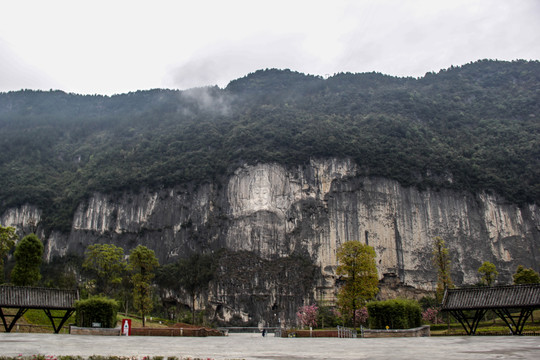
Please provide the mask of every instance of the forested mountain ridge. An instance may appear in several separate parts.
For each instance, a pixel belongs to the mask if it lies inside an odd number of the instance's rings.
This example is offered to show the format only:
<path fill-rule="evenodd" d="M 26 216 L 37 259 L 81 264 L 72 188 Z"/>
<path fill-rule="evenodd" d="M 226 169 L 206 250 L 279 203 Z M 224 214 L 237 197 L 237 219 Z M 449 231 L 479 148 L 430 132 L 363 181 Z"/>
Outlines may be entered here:
<path fill-rule="evenodd" d="M 313 158 L 351 158 L 358 166 L 359 175 L 379 176 L 397 180 L 403 185 L 424 188 L 449 188 L 474 192 L 484 191 L 496 193 L 517 204 L 540 202 L 540 63 L 524 61 L 507 62 L 484 60 L 415 78 L 398 78 L 375 73 L 355 74 L 337 74 L 327 79 L 286 70 L 262 70 L 233 81 L 224 89 L 213 87 L 182 91 L 152 90 L 112 96 L 86 96 L 54 91 L 21 91 L 0 94 L 0 214 L 10 207 L 31 203 L 43 209 L 42 223 L 47 229 L 69 230 L 74 210 L 81 201 L 95 192 L 108 193 L 145 188 L 162 188 L 190 182 L 207 182 L 228 175 L 243 163 L 273 162 L 285 165 L 301 165 Z"/>

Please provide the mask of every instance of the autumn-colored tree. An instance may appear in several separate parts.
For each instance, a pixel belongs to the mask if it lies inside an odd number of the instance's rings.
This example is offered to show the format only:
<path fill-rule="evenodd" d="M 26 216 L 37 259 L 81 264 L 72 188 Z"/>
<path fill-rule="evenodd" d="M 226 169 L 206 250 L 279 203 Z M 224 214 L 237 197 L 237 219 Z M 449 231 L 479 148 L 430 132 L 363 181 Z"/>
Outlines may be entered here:
<path fill-rule="evenodd" d="M 0 224 L 0 283 L 4 283 L 4 262 L 5 258 L 9 253 L 15 244 L 15 242 L 18 238 L 15 227 L 5 227 Z"/>
<path fill-rule="evenodd" d="M 364 306 L 367 301 L 375 297 L 379 290 L 378 285 L 378 276 L 375 259 L 376 255 L 375 250 L 370 246 L 357 241 L 349 241 L 342 244 L 337 251 L 337 258 L 338 262 L 337 273 L 345 282 L 339 291 L 337 298 L 340 309 L 342 314 L 350 314 L 354 328 L 357 324 L 356 311 Z"/>
<path fill-rule="evenodd" d="M 433 262 L 437 270 L 437 279 L 436 298 L 438 303 L 441 304 L 445 291 L 449 288 L 453 288 L 453 283 L 451 279 L 450 271 L 451 263 L 449 252 L 447 248 L 444 240 L 440 237 L 434 237 L 433 254 Z"/>
<path fill-rule="evenodd" d="M 478 271 L 480 274 L 482 283 L 486 285 L 486 286 L 490 286 L 494 285 L 497 277 L 499 273 L 498 272 L 494 264 L 488 261 L 486 261 L 479 267 Z"/>
<path fill-rule="evenodd" d="M 139 245 L 131 251 L 129 258 L 129 269 L 132 273 L 131 279 L 134 287 L 133 294 L 134 305 L 140 312 L 143 322 L 143 327 L 145 327 L 145 316 L 151 311 L 153 306 L 152 301 L 152 295 L 151 282 L 154 277 L 154 272 L 159 265 L 159 263 L 153 251 L 142 245 Z"/>

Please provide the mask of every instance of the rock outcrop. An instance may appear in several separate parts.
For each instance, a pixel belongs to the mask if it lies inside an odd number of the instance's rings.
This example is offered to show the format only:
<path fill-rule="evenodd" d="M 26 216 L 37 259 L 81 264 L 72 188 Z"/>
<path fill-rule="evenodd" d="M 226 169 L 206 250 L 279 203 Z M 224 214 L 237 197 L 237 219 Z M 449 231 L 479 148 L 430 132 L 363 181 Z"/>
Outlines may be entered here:
<path fill-rule="evenodd" d="M 394 273 L 404 285 L 431 291 L 435 285 L 436 275 L 431 262 L 433 237 L 440 236 L 447 242 L 452 259 L 452 276 L 456 284 L 473 284 L 479 280 L 477 270 L 483 261 L 490 261 L 498 267 L 500 283 L 508 283 L 519 264 L 538 270 L 540 254 L 540 208 L 536 205 L 518 207 L 494 195 L 460 192 L 449 190 L 421 190 L 401 186 L 398 182 L 381 178 L 358 176 L 356 163 L 345 159 L 321 159 L 302 167 L 290 168 L 275 164 L 262 164 L 240 167 L 230 176 L 218 182 L 183 186 L 155 191 L 115 194 L 95 194 L 86 203 L 80 204 L 74 215 L 71 232 L 67 234 L 53 231 L 44 239 L 47 259 L 72 252 L 82 254 L 87 246 L 94 243 L 113 243 L 128 250 L 141 243 L 155 251 L 162 264 L 198 252 L 213 251 L 223 248 L 233 251 L 249 253 L 265 261 L 274 261 L 294 254 L 310 259 L 320 271 L 308 290 L 301 293 L 305 300 L 332 300 L 334 293 L 336 258 L 336 250 L 341 243 L 350 240 L 360 240 L 376 248 L 379 275 Z M 39 222 L 41 211 L 30 204 L 5 212 L 1 218 L 2 224 L 16 226 L 25 231 Z M 215 283 L 213 299 L 222 298 L 224 303 L 233 301 L 232 290 L 220 283 Z M 238 313 L 257 310 L 244 308 L 241 303 L 232 306 Z M 269 294 L 269 307 L 277 296 Z"/>

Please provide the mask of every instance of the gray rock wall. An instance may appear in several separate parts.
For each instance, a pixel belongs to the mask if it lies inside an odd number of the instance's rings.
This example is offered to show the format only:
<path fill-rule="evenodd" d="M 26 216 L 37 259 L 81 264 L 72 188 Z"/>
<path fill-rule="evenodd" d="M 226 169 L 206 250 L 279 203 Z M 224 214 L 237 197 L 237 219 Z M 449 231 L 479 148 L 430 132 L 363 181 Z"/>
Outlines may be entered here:
<path fill-rule="evenodd" d="M 239 167 L 233 175 L 219 183 L 177 187 L 154 192 L 147 191 L 108 195 L 96 194 L 78 208 L 74 216 L 72 230 L 68 235 L 53 231 L 45 241 L 47 259 L 72 252 L 82 254 L 87 246 L 94 243 L 114 243 L 128 251 L 141 243 L 155 251 L 162 264 L 199 251 L 211 251 L 223 248 L 235 251 L 248 251 L 262 259 L 275 260 L 295 253 L 309 257 L 320 270 L 320 277 L 311 294 L 304 294 L 304 298 L 333 299 L 337 247 L 347 240 L 360 240 L 376 248 L 379 275 L 394 272 L 404 284 L 427 290 L 434 289 L 436 276 L 431 262 L 432 240 L 436 235 L 446 239 L 452 258 L 452 275 L 456 284 L 472 284 L 478 281 L 477 269 L 483 261 L 491 261 L 498 267 L 500 283 L 511 282 L 511 275 L 519 264 L 539 270 L 540 248 L 540 211 L 537 205 L 518 207 L 492 195 L 449 191 L 420 191 L 414 188 L 407 188 L 392 180 L 357 176 L 357 165 L 350 160 L 336 159 L 313 160 L 305 167 L 288 168 L 275 164 L 263 164 Z M 1 217 L 2 223 L 28 231 L 31 222 L 39 223 L 41 211 L 29 204 L 6 212 Z"/>

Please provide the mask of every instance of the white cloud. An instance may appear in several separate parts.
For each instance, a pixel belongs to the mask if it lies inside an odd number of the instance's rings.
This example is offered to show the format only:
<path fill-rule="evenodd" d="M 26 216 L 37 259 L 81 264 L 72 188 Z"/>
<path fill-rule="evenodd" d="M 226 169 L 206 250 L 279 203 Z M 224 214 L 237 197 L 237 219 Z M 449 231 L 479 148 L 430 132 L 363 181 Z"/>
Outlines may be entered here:
<path fill-rule="evenodd" d="M 258 1 L 238 0 L 220 1 L 216 0 L 182 1 L 163 0 L 141 1 L 80 1 L 54 0 L 44 1 L 18 0 L 4 4 L 0 17 L 0 59 L 3 68 L 0 72 L 0 92 L 22 88 L 59 88 L 71 92 L 108 94 L 160 87 L 186 88 L 209 85 L 225 86 L 229 81 L 261 68 L 290 68 L 297 71 L 321 75 L 345 71 L 356 72 L 376 71 L 401 76 L 420 76 L 427 72 L 484 58 L 511 59 L 540 59 L 540 2 L 535 0 L 456 0 L 434 1 L 421 0 L 299 1 L 290 0 Z"/>
<path fill-rule="evenodd" d="M 29 89 L 37 87 L 40 88 L 53 88 L 58 85 L 54 80 L 49 78 L 42 72 L 30 65 L 14 51 L 12 45 L 0 38 L 0 92 L 2 89 L 10 90 Z"/>
<path fill-rule="evenodd" d="M 215 44 L 193 54 L 191 58 L 169 72 L 169 79 L 165 79 L 170 86 L 184 89 L 197 86 L 212 85 L 225 86 L 231 80 L 245 75 L 250 72 L 266 68 L 295 68 L 310 60 L 302 50 L 302 36 L 288 36 L 267 38 L 254 35 L 250 38 L 242 39 L 242 42 L 230 42 Z"/>

